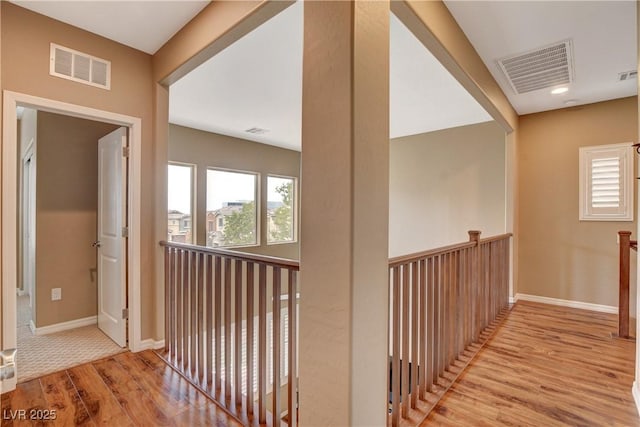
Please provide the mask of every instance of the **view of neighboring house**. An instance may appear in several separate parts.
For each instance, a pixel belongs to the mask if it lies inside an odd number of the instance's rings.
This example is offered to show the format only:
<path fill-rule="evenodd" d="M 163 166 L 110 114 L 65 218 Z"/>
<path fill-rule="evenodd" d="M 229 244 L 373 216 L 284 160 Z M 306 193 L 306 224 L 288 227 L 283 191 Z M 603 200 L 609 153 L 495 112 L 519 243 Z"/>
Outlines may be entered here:
<path fill-rule="evenodd" d="M 191 215 L 182 213 L 182 212 L 175 210 L 169 210 L 168 215 L 167 229 L 168 231 L 168 241 L 180 243 L 192 243 L 192 220 Z"/>
<path fill-rule="evenodd" d="M 254 202 L 240 201 L 225 202 L 221 208 L 213 210 L 207 211 L 206 224 L 206 246 L 213 247 L 220 247 L 240 245 L 255 244 L 256 227 Z M 272 235 L 277 235 L 279 229 L 284 227 L 274 220 L 276 212 L 279 208 L 283 206 L 283 202 L 268 202 L 267 213 L 267 228 Z M 234 231 L 225 233 L 225 230 L 230 223 Z M 171 224 L 171 216 L 169 221 Z"/>

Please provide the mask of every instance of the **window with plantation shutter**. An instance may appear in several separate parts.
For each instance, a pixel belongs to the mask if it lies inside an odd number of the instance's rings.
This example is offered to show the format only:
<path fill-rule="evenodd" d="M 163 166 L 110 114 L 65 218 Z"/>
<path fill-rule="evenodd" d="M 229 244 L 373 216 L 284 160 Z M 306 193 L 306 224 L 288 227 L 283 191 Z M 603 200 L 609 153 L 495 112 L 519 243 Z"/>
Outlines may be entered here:
<path fill-rule="evenodd" d="M 633 151 L 630 143 L 583 147 L 579 148 L 580 174 L 580 220 L 615 221 L 633 221 Z"/>

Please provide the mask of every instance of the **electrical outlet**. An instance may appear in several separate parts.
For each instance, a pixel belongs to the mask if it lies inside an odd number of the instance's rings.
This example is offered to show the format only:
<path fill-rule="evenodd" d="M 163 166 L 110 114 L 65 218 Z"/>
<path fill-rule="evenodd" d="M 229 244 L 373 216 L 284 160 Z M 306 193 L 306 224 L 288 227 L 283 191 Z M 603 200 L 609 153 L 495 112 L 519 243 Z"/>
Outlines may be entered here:
<path fill-rule="evenodd" d="M 54 301 L 60 300 L 62 299 L 61 292 L 61 288 L 53 288 L 51 291 L 51 300 Z"/>

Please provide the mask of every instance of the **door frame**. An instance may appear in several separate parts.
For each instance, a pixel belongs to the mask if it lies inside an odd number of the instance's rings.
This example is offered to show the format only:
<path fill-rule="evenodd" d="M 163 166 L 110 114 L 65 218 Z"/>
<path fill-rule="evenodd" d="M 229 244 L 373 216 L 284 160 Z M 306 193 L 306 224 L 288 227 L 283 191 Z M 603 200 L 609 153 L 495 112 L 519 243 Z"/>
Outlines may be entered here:
<path fill-rule="evenodd" d="M 144 350 L 141 338 L 141 277 L 140 270 L 141 238 L 140 234 L 141 216 L 141 148 L 142 122 L 140 118 L 5 90 L 3 94 L 2 169 L 2 200 L 1 221 L 2 231 L 1 248 L 2 260 L 1 264 L 2 294 L 2 349 L 17 348 L 17 311 L 16 302 L 17 264 L 18 173 L 17 120 L 16 108 L 20 106 L 85 119 L 109 123 L 129 128 L 129 149 L 128 165 L 129 169 L 128 204 L 127 214 L 129 233 L 127 244 L 127 271 L 128 287 L 127 292 L 129 313 L 128 326 L 128 348 L 134 352 Z M 15 389 L 17 377 L 0 382 L 0 392 L 6 392 Z"/>

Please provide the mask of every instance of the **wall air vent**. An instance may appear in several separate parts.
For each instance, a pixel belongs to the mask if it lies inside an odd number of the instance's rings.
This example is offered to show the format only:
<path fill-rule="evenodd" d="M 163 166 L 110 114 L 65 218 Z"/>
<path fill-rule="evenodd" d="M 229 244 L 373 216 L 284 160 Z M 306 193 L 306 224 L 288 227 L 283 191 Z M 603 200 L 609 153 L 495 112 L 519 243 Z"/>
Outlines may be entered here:
<path fill-rule="evenodd" d="M 251 127 L 253 128 L 246 129 L 245 132 L 258 135 L 261 135 L 266 133 L 270 130 L 257 127 Z"/>
<path fill-rule="evenodd" d="M 50 48 L 50 75 L 97 87 L 108 90 L 110 90 L 111 69 L 111 62 L 106 60 L 51 43 Z"/>
<path fill-rule="evenodd" d="M 636 78 L 637 78 L 637 70 L 633 70 L 624 72 L 618 74 L 618 81 L 623 81 L 630 80 Z"/>
<path fill-rule="evenodd" d="M 523 53 L 503 58 L 497 61 L 499 66 L 504 73 L 515 93 L 520 94 L 531 92 L 537 90 L 571 83 L 574 79 L 573 74 L 572 40 L 566 40 L 554 44 Z"/>

